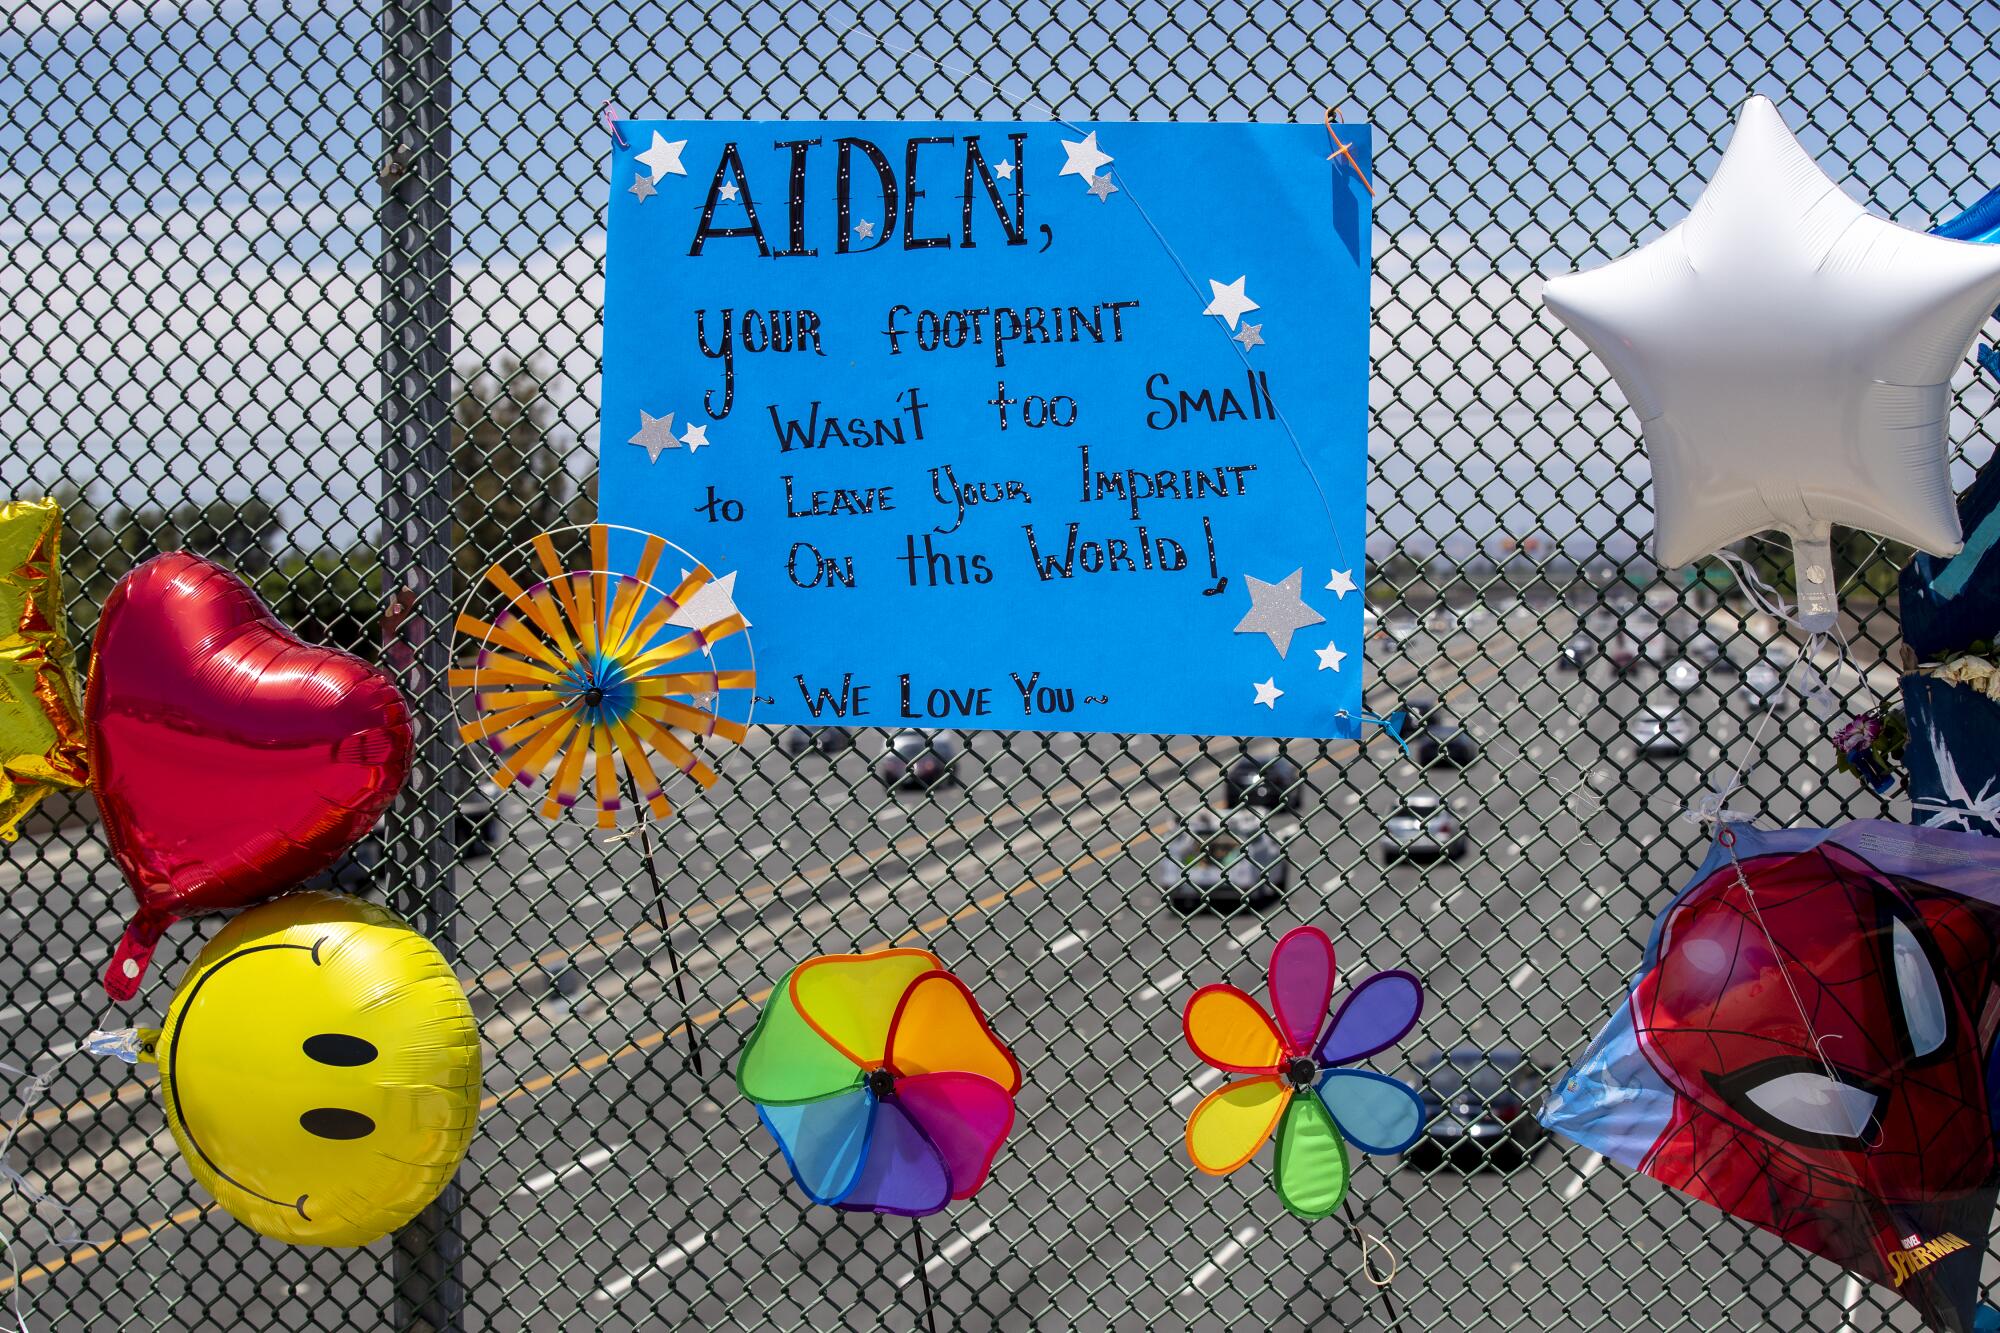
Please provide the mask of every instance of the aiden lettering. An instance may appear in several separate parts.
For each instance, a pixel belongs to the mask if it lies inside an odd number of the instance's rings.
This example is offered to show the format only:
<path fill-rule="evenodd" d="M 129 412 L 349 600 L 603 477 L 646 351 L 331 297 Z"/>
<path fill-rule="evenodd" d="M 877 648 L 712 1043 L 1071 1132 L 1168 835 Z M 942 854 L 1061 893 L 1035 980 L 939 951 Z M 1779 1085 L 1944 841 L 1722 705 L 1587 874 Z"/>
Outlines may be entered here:
<path fill-rule="evenodd" d="M 1011 170 L 996 174 L 981 136 L 911 136 L 902 143 L 900 176 L 890 152 L 866 137 L 836 138 L 829 155 L 821 138 L 781 140 L 769 146 L 780 162 L 752 170 L 735 141 L 723 144 L 687 253 L 695 259 L 708 254 L 714 242 L 748 242 L 760 257 L 780 259 L 818 256 L 821 248 L 810 243 L 809 228 L 814 219 L 833 221 L 833 254 L 866 254 L 900 237 L 901 250 L 976 249 L 982 232 L 1008 246 L 1028 245 L 1026 132 L 1013 132 L 996 154 Z M 758 208 L 755 176 L 769 184 L 782 166 L 785 183 L 783 222 Z M 831 183 L 833 209 L 810 205 L 815 181 Z M 959 207 L 929 200 L 947 192 Z M 773 234 L 783 237 L 783 249 L 773 249 Z"/>

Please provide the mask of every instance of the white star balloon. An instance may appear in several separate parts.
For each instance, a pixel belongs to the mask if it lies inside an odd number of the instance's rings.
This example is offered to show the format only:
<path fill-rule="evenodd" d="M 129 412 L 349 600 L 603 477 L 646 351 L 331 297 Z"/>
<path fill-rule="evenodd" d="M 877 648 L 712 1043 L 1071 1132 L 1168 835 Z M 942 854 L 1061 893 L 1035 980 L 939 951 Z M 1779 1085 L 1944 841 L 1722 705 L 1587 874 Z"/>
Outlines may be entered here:
<path fill-rule="evenodd" d="M 1949 381 L 2000 296 L 2000 247 L 1945 240 L 1869 216 L 1806 154 L 1767 98 L 1750 98 L 1717 170 L 1684 221 L 1643 248 L 1595 270 L 1549 279 L 1544 301 L 1606 365 L 1641 421 L 1654 484 L 1656 558 L 1674 568 L 1757 532 L 1780 529 L 1794 542 L 1800 623 L 1810 630 L 1832 629 L 1837 613 L 1829 538 L 1833 523 L 1864 529 L 1940 555 L 1956 552 L 1961 539 L 1948 471 Z"/>

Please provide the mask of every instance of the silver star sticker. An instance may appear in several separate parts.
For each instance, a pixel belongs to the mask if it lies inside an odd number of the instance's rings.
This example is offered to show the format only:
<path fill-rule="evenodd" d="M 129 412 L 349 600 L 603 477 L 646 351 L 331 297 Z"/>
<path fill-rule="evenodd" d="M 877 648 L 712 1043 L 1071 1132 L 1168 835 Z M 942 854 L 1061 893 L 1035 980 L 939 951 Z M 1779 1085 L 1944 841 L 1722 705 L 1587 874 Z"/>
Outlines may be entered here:
<path fill-rule="evenodd" d="M 710 580 L 669 618 L 668 625 L 693 629 L 703 629 L 741 613 L 734 600 L 734 586 L 738 571 L 733 571 Z"/>
<path fill-rule="evenodd" d="M 1266 342 L 1261 333 L 1262 324 L 1251 324 L 1245 320 L 1234 339 L 1247 351 L 1262 344 Z"/>
<path fill-rule="evenodd" d="M 1317 656 L 1320 670 L 1331 670 L 1338 673 L 1347 653 L 1338 649 L 1334 642 L 1330 642 L 1326 647 L 1315 651 Z"/>
<path fill-rule="evenodd" d="M 707 428 L 706 424 L 694 424 L 690 423 L 680 437 L 681 442 L 686 445 L 691 455 L 701 447 L 709 445 L 706 433 Z"/>
<path fill-rule="evenodd" d="M 1282 658 L 1286 656 L 1293 633 L 1299 628 L 1324 622 L 1324 617 L 1302 602 L 1302 568 L 1277 583 L 1268 583 L 1246 573 L 1245 583 L 1252 599 L 1252 607 L 1235 628 L 1234 633 L 1262 633 L 1268 636 Z"/>
<path fill-rule="evenodd" d="M 1012 162 L 1003 160 L 995 166 L 994 173 L 997 179 L 1008 179 L 1013 175 L 1014 167 Z"/>
<path fill-rule="evenodd" d="M 635 173 L 634 180 L 628 191 L 635 195 L 638 201 L 642 203 L 657 192 L 654 182 L 643 173 Z"/>
<path fill-rule="evenodd" d="M 738 198 L 740 193 L 739 187 L 732 181 L 724 184 L 718 191 L 718 198 L 723 201 L 735 202 Z"/>
<path fill-rule="evenodd" d="M 641 410 L 641 426 L 638 432 L 628 440 L 629 444 L 646 448 L 649 455 L 649 463 L 656 463 L 661 451 L 683 447 L 675 437 L 673 431 L 674 412 L 669 412 L 657 418 Z"/>
<path fill-rule="evenodd" d="M 1118 191 L 1118 187 L 1112 182 L 1108 174 L 1092 177 L 1087 192 L 1096 197 L 1102 202 L 1107 202 L 1110 195 Z"/>
<path fill-rule="evenodd" d="M 1326 589 L 1335 593 L 1337 599 L 1343 599 L 1348 592 L 1356 591 L 1356 585 L 1352 577 L 1351 568 L 1341 570 L 1330 570 L 1330 579 L 1326 585 Z"/>
<path fill-rule="evenodd" d="M 1275 680 L 1273 676 L 1262 683 L 1252 683 L 1256 696 L 1253 702 L 1275 710 L 1277 700 L 1287 692 L 1275 686 Z"/>
<path fill-rule="evenodd" d="M 852 229 L 857 236 L 863 239 L 872 238 L 876 225 L 870 220 L 864 220 L 854 225 Z"/>

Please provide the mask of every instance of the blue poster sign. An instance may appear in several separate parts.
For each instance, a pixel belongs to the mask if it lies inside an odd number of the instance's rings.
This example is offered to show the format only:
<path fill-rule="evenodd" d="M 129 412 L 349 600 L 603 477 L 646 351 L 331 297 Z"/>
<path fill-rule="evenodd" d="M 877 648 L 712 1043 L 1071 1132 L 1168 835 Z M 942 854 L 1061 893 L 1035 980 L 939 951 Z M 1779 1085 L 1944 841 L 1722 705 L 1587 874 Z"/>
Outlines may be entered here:
<path fill-rule="evenodd" d="M 623 121 L 612 159 L 599 489 L 600 518 L 664 535 L 704 560 L 752 627 L 763 722 L 1340 738 L 1360 733 L 1370 231 L 1367 126 L 1339 126 L 1345 157 L 1321 125 Z"/>

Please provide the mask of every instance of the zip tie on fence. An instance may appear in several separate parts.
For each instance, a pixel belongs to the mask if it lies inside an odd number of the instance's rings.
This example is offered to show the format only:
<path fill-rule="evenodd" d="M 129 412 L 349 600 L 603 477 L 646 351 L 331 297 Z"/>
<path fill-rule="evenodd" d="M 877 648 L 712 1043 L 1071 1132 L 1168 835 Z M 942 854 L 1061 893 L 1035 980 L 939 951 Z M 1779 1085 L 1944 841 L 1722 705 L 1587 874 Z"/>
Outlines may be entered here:
<path fill-rule="evenodd" d="M 606 99 L 602 104 L 601 110 L 605 127 L 612 135 L 617 146 L 621 148 L 629 147 L 629 144 L 618 127 L 616 109 L 613 99 Z"/>
<path fill-rule="evenodd" d="M 1333 127 L 1340 119 L 1338 107 L 1328 106 L 1325 110 L 1324 122 L 1327 134 L 1335 149 L 1327 156 L 1329 161 L 1344 159 L 1351 167 L 1372 198 L 1376 194 L 1368 173 L 1363 170 L 1348 144 L 1342 140 Z"/>
<path fill-rule="evenodd" d="M 1399 1269 L 1399 1256 L 1385 1239 L 1362 1230 L 1350 1224 L 1349 1229 L 1361 1250 L 1363 1276 L 1372 1285 L 1379 1289 L 1386 1289 L 1391 1285 Z M 1370 1250 L 1371 1246 L 1387 1257 L 1388 1265 L 1386 1271 L 1379 1268 Z"/>
<path fill-rule="evenodd" d="M 1398 709 L 1385 717 L 1363 711 L 1358 714 L 1351 714 L 1343 708 L 1334 715 L 1341 719 L 1351 719 L 1361 724 L 1372 724 L 1380 726 L 1401 751 L 1405 758 L 1411 758 L 1411 752 L 1403 734 L 1406 723 L 1406 710 Z"/>

